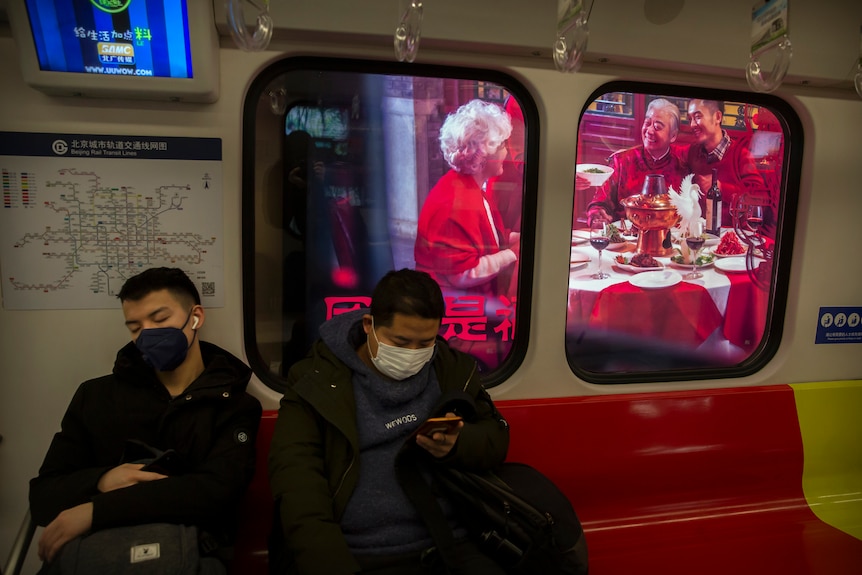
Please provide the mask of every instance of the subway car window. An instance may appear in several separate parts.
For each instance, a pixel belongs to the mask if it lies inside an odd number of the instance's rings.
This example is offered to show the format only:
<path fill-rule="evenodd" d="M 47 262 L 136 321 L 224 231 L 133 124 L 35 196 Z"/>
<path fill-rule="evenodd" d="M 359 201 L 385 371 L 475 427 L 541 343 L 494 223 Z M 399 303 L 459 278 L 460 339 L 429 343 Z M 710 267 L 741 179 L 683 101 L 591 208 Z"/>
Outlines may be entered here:
<path fill-rule="evenodd" d="M 598 89 L 586 104 L 579 120 L 567 303 L 566 348 L 568 363 L 577 375 L 596 384 L 743 376 L 757 371 L 775 354 L 781 337 L 793 241 L 803 137 L 799 118 L 785 102 L 769 95 L 616 82 Z"/>
<path fill-rule="evenodd" d="M 518 304 L 530 301 L 535 228 L 538 124 L 536 107 L 525 88 L 509 76 L 487 71 L 317 58 L 292 58 L 273 64 L 258 76 L 249 90 L 244 109 L 243 174 L 243 272 L 246 353 L 258 377 L 275 389 L 280 389 L 291 365 L 306 355 L 323 322 L 340 313 L 369 306 L 371 293 L 378 280 L 391 269 L 412 268 L 428 272 L 440 283 L 447 306 L 440 333 L 452 346 L 474 355 L 487 386 L 503 381 L 523 360 L 529 328 L 529 311 Z"/>

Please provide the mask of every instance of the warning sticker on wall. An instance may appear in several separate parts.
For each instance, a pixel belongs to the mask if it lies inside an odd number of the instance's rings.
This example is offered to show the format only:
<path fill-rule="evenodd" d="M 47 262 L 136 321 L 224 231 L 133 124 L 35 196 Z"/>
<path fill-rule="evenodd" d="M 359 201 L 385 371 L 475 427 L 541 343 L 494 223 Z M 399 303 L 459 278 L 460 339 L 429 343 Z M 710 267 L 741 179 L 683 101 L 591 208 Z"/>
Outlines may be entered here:
<path fill-rule="evenodd" d="M 819 311 L 815 343 L 819 344 L 838 343 L 862 343 L 862 311 L 862 307 L 821 307 Z"/>

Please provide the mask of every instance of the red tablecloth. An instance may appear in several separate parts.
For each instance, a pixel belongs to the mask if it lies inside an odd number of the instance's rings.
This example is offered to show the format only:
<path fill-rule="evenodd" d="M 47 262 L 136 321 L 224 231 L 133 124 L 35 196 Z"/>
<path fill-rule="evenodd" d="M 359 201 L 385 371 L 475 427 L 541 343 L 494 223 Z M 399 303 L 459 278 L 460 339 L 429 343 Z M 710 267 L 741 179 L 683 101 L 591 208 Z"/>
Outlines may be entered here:
<path fill-rule="evenodd" d="M 647 290 L 634 286 L 628 282 L 622 282 L 608 287 L 600 292 L 590 315 L 589 324 L 593 327 L 693 346 L 699 345 L 722 324 L 723 318 L 706 289 L 699 285 L 683 282 L 668 288 Z"/>
<path fill-rule="evenodd" d="M 755 286 L 747 273 L 737 274 L 726 274 L 731 284 L 728 296 L 723 331 L 725 338 L 735 345 L 749 350 L 759 344 L 764 331 L 768 302 L 768 292 Z"/>

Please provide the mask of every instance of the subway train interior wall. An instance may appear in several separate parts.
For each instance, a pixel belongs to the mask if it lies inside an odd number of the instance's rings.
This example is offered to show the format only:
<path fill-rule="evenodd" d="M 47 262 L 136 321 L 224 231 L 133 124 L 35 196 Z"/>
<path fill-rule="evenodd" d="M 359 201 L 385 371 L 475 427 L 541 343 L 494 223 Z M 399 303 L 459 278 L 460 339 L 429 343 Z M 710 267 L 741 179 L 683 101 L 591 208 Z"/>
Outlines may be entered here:
<path fill-rule="evenodd" d="M 427 269 L 442 285 L 447 306 L 440 336 L 475 357 L 486 387 L 512 427 L 509 459 L 531 463 L 559 483 L 582 517 L 595 575 L 626 573 L 720 573 L 710 553 L 729 546 L 730 570 L 741 573 L 862 573 L 862 455 L 855 442 L 862 433 L 862 237 L 858 223 L 862 209 L 862 3 L 849 0 L 785 1 L 585 0 L 576 16 L 561 10 L 581 2 L 501 0 L 357 3 L 341 0 L 270 2 L 271 37 L 255 32 L 260 2 L 245 0 L 128 0 L 128 15 L 107 14 L 91 0 L 0 0 L 0 296 L 0 560 L 6 562 L 28 509 L 28 489 L 79 383 L 108 373 L 129 336 L 116 295 L 125 279 L 148 267 L 165 265 L 184 269 L 200 289 L 208 320 L 200 336 L 235 354 L 254 370 L 249 390 L 274 419 L 290 366 L 305 355 L 326 319 L 369 304 L 372 287 L 388 270 Z M 503 111 L 513 130 L 500 147 L 500 169 L 482 184 L 494 252 L 513 246 L 517 258 L 481 284 L 453 282 L 453 249 L 485 254 L 467 233 L 436 254 L 424 248 L 443 233 L 423 218 L 450 166 L 440 148 L 441 127 L 448 115 L 478 99 Z M 589 30 L 587 42 L 555 62 L 555 44 Z M 416 45 L 393 39 L 402 20 L 418 26 Z M 455 229 L 466 230 L 467 207 L 447 205 Z M 728 138 L 722 158 L 710 157 L 709 134 Z M 793 46 L 786 75 L 781 70 L 780 42 Z M 754 59 L 767 71 L 748 82 L 745 70 Z M 34 542 L 21 573 L 38 571 Z M 258 472 L 266 475 L 265 444 L 259 451 Z M 763 25 L 764 6 L 782 13 Z M 612 226 L 590 226 L 601 212 Z M 241 8 L 244 27 L 230 16 Z"/>

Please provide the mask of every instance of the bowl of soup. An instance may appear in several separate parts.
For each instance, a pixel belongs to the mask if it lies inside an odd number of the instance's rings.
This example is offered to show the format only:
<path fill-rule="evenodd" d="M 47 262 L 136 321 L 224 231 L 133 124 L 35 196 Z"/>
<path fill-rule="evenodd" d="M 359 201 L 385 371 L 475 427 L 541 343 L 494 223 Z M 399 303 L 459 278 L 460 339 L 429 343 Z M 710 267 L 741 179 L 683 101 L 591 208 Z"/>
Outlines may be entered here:
<path fill-rule="evenodd" d="M 578 175 L 588 180 L 591 186 L 601 186 L 612 175 L 614 171 L 611 167 L 599 164 L 577 164 L 576 169 Z"/>

